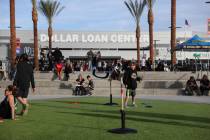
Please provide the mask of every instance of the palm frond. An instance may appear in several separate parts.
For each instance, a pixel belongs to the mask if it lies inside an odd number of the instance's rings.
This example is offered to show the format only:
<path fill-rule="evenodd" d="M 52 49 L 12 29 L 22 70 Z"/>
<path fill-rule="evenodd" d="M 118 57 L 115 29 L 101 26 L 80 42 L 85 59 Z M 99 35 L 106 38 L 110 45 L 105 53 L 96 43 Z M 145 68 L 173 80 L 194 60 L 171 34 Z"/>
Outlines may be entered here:
<path fill-rule="evenodd" d="M 51 24 L 53 20 L 53 18 L 59 14 L 65 7 L 60 5 L 62 4 L 61 3 L 54 0 L 40 0 L 39 4 L 38 9 L 42 15 L 44 15 L 47 19 L 49 24 Z"/>
<path fill-rule="evenodd" d="M 135 16 L 134 18 L 136 19 L 137 13 L 137 11 L 135 6 L 133 2 L 133 1 L 130 0 L 129 4 L 132 9 Z"/>
<path fill-rule="evenodd" d="M 125 1 L 126 2 L 124 2 L 127 7 L 129 10 L 132 16 L 135 18 L 135 14 L 134 14 L 132 9 L 129 4 Z"/>
<path fill-rule="evenodd" d="M 36 5 L 36 0 L 31 0 L 31 2 L 34 8 Z"/>
<path fill-rule="evenodd" d="M 156 0 L 146 0 L 147 5 L 148 9 L 152 9 L 152 7 L 153 7 Z"/>
<path fill-rule="evenodd" d="M 137 0 L 134 1 L 130 0 L 128 2 L 126 1 L 124 2 L 127 7 L 129 10 L 132 16 L 134 17 L 136 24 L 139 24 L 140 22 L 140 18 L 143 12 L 144 8 L 146 4 L 146 0 L 142 0 L 144 1 L 140 0 L 139 1 Z"/>

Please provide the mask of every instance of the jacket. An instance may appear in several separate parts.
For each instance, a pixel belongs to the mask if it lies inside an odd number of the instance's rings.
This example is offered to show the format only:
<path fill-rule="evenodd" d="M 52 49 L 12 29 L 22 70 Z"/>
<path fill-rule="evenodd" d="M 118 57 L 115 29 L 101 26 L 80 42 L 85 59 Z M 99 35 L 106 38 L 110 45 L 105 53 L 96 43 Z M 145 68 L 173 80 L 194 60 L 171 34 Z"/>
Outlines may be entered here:
<path fill-rule="evenodd" d="M 133 70 L 129 68 L 129 69 L 126 70 L 123 77 L 123 82 L 127 89 L 130 89 L 135 90 L 137 87 L 137 76 L 138 78 L 137 71 L 135 70 Z"/>
<path fill-rule="evenodd" d="M 27 62 L 19 62 L 17 65 L 17 70 L 16 75 L 14 80 L 13 85 L 17 86 L 19 88 L 29 88 L 30 86 L 30 82 L 33 89 L 34 88 L 35 88 L 34 76 L 33 71 L 33 66 Z"/>

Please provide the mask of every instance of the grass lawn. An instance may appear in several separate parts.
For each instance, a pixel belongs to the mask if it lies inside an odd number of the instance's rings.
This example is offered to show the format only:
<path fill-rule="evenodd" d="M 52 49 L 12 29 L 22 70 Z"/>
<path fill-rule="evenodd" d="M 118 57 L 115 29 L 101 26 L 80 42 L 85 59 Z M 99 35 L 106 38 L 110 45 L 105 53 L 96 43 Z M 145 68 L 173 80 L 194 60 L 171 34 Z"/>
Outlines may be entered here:
<path fill-rule="evenodd" d="M 119 106 L 105 106 L 102 104 L 107 102 L 108 98 L 86 97 L 84 98 L 58 99 L 54 100 L 38 101 L 32 101 L 28 116 L 18 118 L 21 120 L 16 121 L 6 120 L 4 123 L 0 124 L 0 140 L 74 140 L 210 140 L 210 105 L 162 101 L 153 101 L 137 100 L 138 106 L 136 109 L 131 107 L 127 109 L 127 118 L 126 123 L 127 127 L 138 129 L 138 134 L 132 134 L 122 135 L 109 133 L 107 130 L 120 127 L 120 119 Z M 143 103 L 148 103 L 154 107 L 151 108 L 145 107 Z M 113 99 L 119 103 L 121 99 Z"/>

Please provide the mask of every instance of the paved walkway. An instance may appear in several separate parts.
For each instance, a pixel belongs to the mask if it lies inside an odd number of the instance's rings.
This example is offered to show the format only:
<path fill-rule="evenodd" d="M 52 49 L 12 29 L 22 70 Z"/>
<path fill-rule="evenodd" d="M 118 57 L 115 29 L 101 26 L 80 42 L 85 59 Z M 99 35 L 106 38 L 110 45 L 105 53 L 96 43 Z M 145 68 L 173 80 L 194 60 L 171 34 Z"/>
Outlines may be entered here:
<path fill-rule="evenodd" d="M 201 103 L 210 104 L 210 96 L 199 96 L 201 97 L 195 96 L 172 96 L 168 95 L 164 96 L 145 95 L 138 95 L 137 98 L 147 100 L 156 100 L 173 101 L 185 102 L 196 103 Z M 42 95 L 30 94 L 29 96 L 29 100 L 43 100 L 50 99 L 67 98 L 71 98 L 80 97 L 80 96 L 64 95 L 58 95 L 60 94 L 54 95 Z M 1 89 L 0 92 L 1 90 L 0 95 L 0 100 L 4 99 L 3 92 Z M 108 97 L 106 96 L 93 96 L 96 97 Z M 120 96 L 119 96 L 115 96 L 113 97 L 120 98 Z M 83 97 L 88 97 L 86 96 L 81 96 Z"/>
<path fill-rule="evenodd" d="M 137 98 L 147 100 L 156 100 L 173 101 L 185 102 L 194 103 L 199 103 L 210 104 L 210 96 L 204 96 L 200 97 L 192 96 L 154 96 L 140 95 L 142 96 L 137 96 Z M 51 99 L 68 98 L 73 98 L 78 97 L 80 96 L 64 95 L 30 95 L 29 98 L 31 100 L 42 100 Z M 119 96 L 115 96 L 116 98 L 120 98 Z M 102 97 L 108 97 L 106 96 L 99 96 Z M 88 97 L 86 96 L 82 96 L 82 98 L 84 97 Z M 96 97 L 100 97 L 98 96 L 93 96 Z"/>
<path fill-rule="evenodd" d="M 186 102 L 195 103 L 201 103 L 210 104 L 210 96 L 203 96 L 199 97 L 193 96 L 141 96 L 138 98 L 149 100 L 157 100 L 172 101 Z"/>

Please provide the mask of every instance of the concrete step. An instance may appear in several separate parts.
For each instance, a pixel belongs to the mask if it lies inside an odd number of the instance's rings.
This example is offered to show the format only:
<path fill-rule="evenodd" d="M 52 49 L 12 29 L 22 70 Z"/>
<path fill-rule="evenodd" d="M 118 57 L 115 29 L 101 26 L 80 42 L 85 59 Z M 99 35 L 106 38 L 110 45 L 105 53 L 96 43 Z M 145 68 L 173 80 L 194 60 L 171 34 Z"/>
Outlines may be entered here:
<path fill-rule="evenodd" d="M 142 75 L 144 80 L 185 80 L 189 79 L 190 76 L 194 76 L 196 78 L 201 78 L 201 75 L 205 74 L 209 74 L 206 72 L 199 72 L 195 73 L 189 72 L 139 72 L 139 74 L 141 77 Z M 35 79 L 49 79 L 49 80 L 53 78 L 54 73 L 52 72 L 43 73 L 41 72 L 36 72 L 35 75 Z M 92 75 L 92 73 L 91 72 L 75 72 L 74 74 L 70 74 L 70 79 L 73 80 L 77 79 L 79 73 L 81 73 L 86 80 L 86 78 L 87 75 Z M 99 79 L 94 77 L 93 77 L 95 79 Z M 103 75 L 102 73 L 101 75 Z"/>
<path fill-rule="evenodd" d="M 53 87 L 51 88 L 41 87 L 43 88 L 37 87 L 35 93 L 32 93 L 31 89 L 29 94 L 36 95 L 71 95 L 73 94 L 73 90 L 71 89 L 62 89 Z M 180 88 L 179 90 L 175 89 L 136 89 L 136 94 L 139 95 L 179 95 L 183 92 L 182 91 Z M 97 88 L 93 91 L 95 97 L 96 96 L 109 96 L 110 94 L 110 90 L 107 88 Z M 120 96 L 120 93 L 121 89 L 119 88 L 112 88 L 111 93 L 112 91 L 113 96 Z M 0 89 L 0 95 L 3 95 L 4 93 L 4 89 Z M 125 88 L 124 90 L 124 94 L 126 92 Z"/>
<path fill-rule="evenodd" d="M 151 89 L 157 88 L 162 89 L 177 89 L 184 88 L 186 83 L 186 81 L 171 81 L 173 80 L 167 81 L 162 81 L 164 80 L 159 81 L 155 80 L 156 81 L 146 80 L 148 81 L 144 80 L 142 82 L 138 83 L 138 88 Z M 76 86 L 76 81 L 71 81 L 73 80 L 67 81 L 61 81 L 55 80 L 57 81 L 41 80 L 37 80 L 35 81 L 36 87 L 47 87 L 49 88 L 54 87 L 62 89 L 70 89 Z M 94 80 L 95 86 L 95 88 L 110 88 L 110 82 L 107 80 Z M 10 81 L 0 81 L 0 85 L 3 87 L 5 87 L 8 85 L 9 85 L 13 83 Z M 120 82 L 118 81 L 112 81 L 112 83 L 111 83 L 113 88 L 120 88 Z"/>

